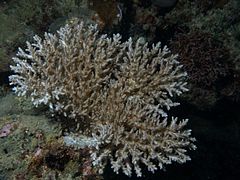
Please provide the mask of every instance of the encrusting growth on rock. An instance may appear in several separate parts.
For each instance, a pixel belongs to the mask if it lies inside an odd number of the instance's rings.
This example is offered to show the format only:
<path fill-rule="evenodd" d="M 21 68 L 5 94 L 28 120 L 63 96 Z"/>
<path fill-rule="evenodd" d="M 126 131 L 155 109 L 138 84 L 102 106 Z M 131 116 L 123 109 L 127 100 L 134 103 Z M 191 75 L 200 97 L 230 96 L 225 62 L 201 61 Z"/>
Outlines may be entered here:
<path fill-rule="evenodd" d="M 65 144 L 81 148 L 89 146 L 93 149 L 91 154 L 93 165 L 99 167 L 100 174 L 109 160 L 113 169 L 117 174 L 121 169 L 125 175 L 131 176 L 134 170 L 137 176 L 142 176 L 141 165 L 145 165 L 149 171 L 154 172 L 157 168 L 162 169 L 165 164 L 169 164 L 173 161 L 184 163 L 191 158 L 185 154 L 187 150 L 196 148 L 193 143 L 195 139 L 191 137 L 191 130 L 183 130 L 188 120 L 177 121 L 176 117 L 168 118 L 167 110 L 180 104 L 173 101 L 173 96 L 178 96 L 187 91 L 185 79 L 187 75 L 177 60 L 177 55 L 172 55 L 166 46 L 161 48 L 160 42 L 151 47 L 140 39 L 135 42 L 131 39 L 122 43 L 120 34 L 115 34 L 112 38 L 98 33 L 97 26 L 87 26 L 81 22 L 68 25 L 62 28 L 55 34 L 46 33 L 44 39 L 37 36 L 34 37 L 35 42 L 31 44 L 27 41 L 27 49 L 23 51 L 20 47 L 17 56 L 12 60 L 16 63 L 10 68 L 16 73 L 10 76 L 11 85 L 16 86 L 12 89 L 20 96 L 30 96 L 35 107 L 41 104 L 48 105 L 52 112 L 63 114 L 71 119 L 82 118 L 81 124 L 89 124 L 80 136 L 65 136 Z"/>

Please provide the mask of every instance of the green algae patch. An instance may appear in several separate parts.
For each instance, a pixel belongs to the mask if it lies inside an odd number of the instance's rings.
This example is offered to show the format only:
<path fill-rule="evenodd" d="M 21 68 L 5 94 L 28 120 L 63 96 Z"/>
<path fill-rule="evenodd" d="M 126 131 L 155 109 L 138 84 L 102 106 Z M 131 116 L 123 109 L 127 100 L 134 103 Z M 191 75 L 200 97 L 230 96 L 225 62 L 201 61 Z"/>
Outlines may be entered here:
<path fill-rule="evenodd" d="M 38 148 L 44 145 L 47 141 L 55 139 L 60 136 L 61 129 L 57 122 L 55 122 L 43 115 L 29 115 L 34 113 L 34 109 L 31 109 L 27 102 L 22 102 L 15 95 L 9 94 L 0 99 L 0 179 L 12 179 L 16 177 L 16 175 L 26 170 L 29 164 L 29 158 L 36 152 Z"/>

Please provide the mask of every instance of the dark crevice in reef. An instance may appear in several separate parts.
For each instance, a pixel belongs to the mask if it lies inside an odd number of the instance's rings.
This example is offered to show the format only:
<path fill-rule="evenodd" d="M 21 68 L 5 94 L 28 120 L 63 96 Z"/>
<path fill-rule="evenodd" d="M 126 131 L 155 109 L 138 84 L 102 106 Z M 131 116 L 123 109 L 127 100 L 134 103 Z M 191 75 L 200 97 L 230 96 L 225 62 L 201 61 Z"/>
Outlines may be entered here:
<path fill-rule="evenodd" d="M 4 72 L 0 72 L 0 86 L 4 85 L 8 85 L 9 83 L 9 78 L 8 78 L 10 74 L 11 76 L 11 72 L 7 71 Z"/>
<path fill-rule="evenodd" d="M 64 170 L 65 166 L 70 160 L 70 155 L 68 155 L 66 151 L 58 151 L 56 152 L 49 152 L 46 156 L 44 160 L 46 165 L 50 168 L 52 169 L 56 169 L 62 171 Z"/>

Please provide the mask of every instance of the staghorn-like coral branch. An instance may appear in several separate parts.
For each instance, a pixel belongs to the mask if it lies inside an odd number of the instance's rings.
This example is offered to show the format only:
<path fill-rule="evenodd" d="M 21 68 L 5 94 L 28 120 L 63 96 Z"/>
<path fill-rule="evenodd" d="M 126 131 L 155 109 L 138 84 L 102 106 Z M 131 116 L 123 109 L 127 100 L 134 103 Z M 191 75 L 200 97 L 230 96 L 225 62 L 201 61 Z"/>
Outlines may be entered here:
<path fill-rule="evenodd" d="M 121 170 L 130 177 L 134 171 L 138 177 L 142 175 L 141 165 L 146 165 L 149 171 L 153 172 L 163 168 L 164 164 L 169 164 L 173 161 L 184 163 L 191 158 L 185 154 L 187 150 L 196 148 L 193 143 L 195 139 L 191 137 L 191 130 L 184 130 L 187 120 L 177 122 L 177 118 L 173 118 L 168 121 L 168 109 L 180 104 L 173 100 L 173 96 L 178 96 L 187 91 L 186 84 L 186 74 L 177 60 L 177 55 L 172 55 L 166 46 L 162 48 L 160 42 L 150 48 L 140 40 L 133 42 L 131 38 L 125 42 L 121 42 L 121 37 L 118 33 L 111 38 L 99 34 L 96 26 L 86 26 L 83 22 L 64 26 L 55 34 L 46 33 L 43 39 L 34 35 L 35 42 L 31 45 L 28 41 L 26 51 L 19 48 L 17 55 L 13 60 L 16 64 L 10 67 L 16 74 L 9 77 L 11 84 L 15 86 L 13 90 L 20 96 L 30 96 L 35 106 L 42 104 L 48 105 L 53 112 L 63 114 L 71 119 L 81 119 L 82 125 L 89 124 L 78 136 L 64 136 L 66 145 L 82 148 L 87 146 L 93 149 L 92 154 L 93 165 L 98 166 L 101 173 L 109 159 L 113 169 L 117 173 Z"/>

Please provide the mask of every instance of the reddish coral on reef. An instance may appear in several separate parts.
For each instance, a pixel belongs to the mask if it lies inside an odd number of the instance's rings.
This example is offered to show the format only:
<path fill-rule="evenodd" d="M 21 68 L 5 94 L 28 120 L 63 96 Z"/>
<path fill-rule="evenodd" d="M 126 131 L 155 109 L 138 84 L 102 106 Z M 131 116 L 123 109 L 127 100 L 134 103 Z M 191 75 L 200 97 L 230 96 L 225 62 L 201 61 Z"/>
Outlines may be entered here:
<path fill-rule="evenodd" d="M 228 58 L 229 54 L 228 50 L 219 42 L 212 37 L 211 34 L 198 31 L 188 33 L 184 33 L 176 35 L 174 40 L 171 44 L 173 51 L 178 53 L 180 62 L 184 65 L 184 69 L 188 72 L 190 81 L 191 84 L 196 85 L 203 88 L 210 87 L 216 84 L 217 81 L 222 77 L 226 76 L 229 72 L 229 68 L 226 62 Z"/>
<path fill-rule="evenodd" d="M 97 0 L 89 0 L 89 8 L 95 11 L 96 13 L 94 17 L 93 18 L 98 24 L 101 30 L 102 29 L 106 27 L 106 26 L 110 26 L 114 24 L 116 19 L 118 19 L 119 8 L 117 3 L 116 0 L 101 1 Z"/>
<path fill-rule="evenodd" d="M 71 176 L 75 178 L 77 177 L 84 180 L 95 179 L 101 179 L 100 175 L 96 173 L 96 168 L 93 167 L 91 158 L 90 157 L 90 150 L 92 149 L 87 148 L 79 150 L 76 150 L 70 147 L 65 146 L 59 141 L 53 142 L 51 141 L 46 143 L 43 147 L 38 147 L 33 153 L 28 155 L 28 166 L 27 170 L 20 173 L 16 175 L 16 179 L 21 179 L 21 177 L 35 177 L 45 179 L 53 178 L 56 176 L 62 176 L 70 172 L 67 169 L 71 168 Z M 74 166 L 77 162 L 78 165 Z"/>
<path fill-rule="evenodd" d="M 1 130 L 0 128 L 0 138 L 8 136 L 11 132 L 12 127 L 13 129 L 13 124 L 7 124 L 3 126 Z"/>

